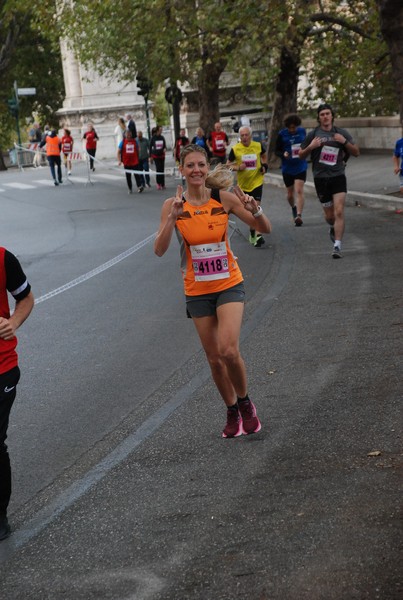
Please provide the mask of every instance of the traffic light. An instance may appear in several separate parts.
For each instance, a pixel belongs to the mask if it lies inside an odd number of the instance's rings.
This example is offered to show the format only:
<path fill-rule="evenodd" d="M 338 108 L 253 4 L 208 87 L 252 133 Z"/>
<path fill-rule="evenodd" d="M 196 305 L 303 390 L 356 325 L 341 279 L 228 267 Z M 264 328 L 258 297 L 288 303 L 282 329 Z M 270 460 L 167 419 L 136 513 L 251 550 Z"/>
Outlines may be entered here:
<path fill-rule="evenodd" d="M 148 97 L 150 90 L 151 92 L 152 87 L 152 83 L 145 77 L 138 75 L 137 79 L 138 93 L 143 96 Z"/>
<path fill-rule="evenodd" d="M 11 115 L 16 118 L 18 117 L 18 111 L 19 113 L 18 106 L 18 102 L 14 99 L 8 99 L 7 102 Z"/>

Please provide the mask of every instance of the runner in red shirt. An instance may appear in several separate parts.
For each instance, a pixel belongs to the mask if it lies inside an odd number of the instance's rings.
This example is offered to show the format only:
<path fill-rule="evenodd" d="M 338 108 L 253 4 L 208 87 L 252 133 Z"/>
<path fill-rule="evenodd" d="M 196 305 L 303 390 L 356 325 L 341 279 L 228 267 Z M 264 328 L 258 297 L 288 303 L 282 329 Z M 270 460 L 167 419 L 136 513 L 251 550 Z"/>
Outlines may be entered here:
<path fill-rule="evenodd" d="M 69 129 L 65 128 L 64 130 L 64 134 L 61 141 L 62 145 L 62 149 L 63 157 L 64 164 L 67 170 L 67 174 L 71 176 L 72 166 L 72 162 L 71 158 L 73 147 L 74 142 Z"/>
<path fill-rule="evenodd" d="M 86 140 L 86 150 L 90 158 L 90 169 L 95 172 L 94 161 L 96 152 L 98 136 L 91 122 L 87 126 L 87 130 L 83 136 L 83 140 Z"/>
<path fill-rule="evenodd" d="M 209 149 L 212 154 L 211 164 L 221 163 L 225 164 L 226 160 L 226 147 L 228 146 L 229 142 L 227 134 L 223 131 L 221 123 L 217 122 L 214 126 L 214 131 L 211 132 L 209 137 L 207 143 Z"/>
<path fill-rule="evenodd" d="M 144 188 L 142 178 L 139 172 L 140 171 L 139 164 L 139 156 L 137 143 L 136 139 L 134 139 L 131 131 L 127 130 L 124 138 L 119 144 L 117 157 L 119 162 L 119 166 L 123 164 L 125 171 L 126 178 L 130 195 L 132 192 L 132 171 L 138 171 L 138 173 L 133 173 L 135 178 L 139 193 L 143 192 Z"/>

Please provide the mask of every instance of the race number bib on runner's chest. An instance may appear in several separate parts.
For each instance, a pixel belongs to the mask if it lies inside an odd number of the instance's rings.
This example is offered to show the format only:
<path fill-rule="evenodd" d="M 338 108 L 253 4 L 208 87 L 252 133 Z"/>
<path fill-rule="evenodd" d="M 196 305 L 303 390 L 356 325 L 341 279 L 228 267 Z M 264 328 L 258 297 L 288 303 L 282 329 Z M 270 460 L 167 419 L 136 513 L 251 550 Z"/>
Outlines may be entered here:
<path fill-rule="evenodd" d="M 300 143 L 296 144 L 292 144 L 291 148 L 292 152 L 291 154 L 293 159 L 295 158 L 299 158 L 299 152 L 301 145 Z"/>
<path fill-rule="evenodd" d="M 339 152 L 339 148 L 324 145 L 321 150 L 321 152 L 319 161 L 320 163 L 332 166 L 336 165 Z"/>
<path fill-rule="evenodd" d="M 255 154 L 244 154 L 242 157 L 242 162 L 246 165 L 246 169 L 244 170 L 252 170 L 256 169 L 257 165 L 257 155 Z"/>
<path fill-rule="evenodd" d="M 228 256 L 225 242 L 220 242 L 215 244 L 203 244 L 194 246 L 190 246 L 193 268 L 195 276 L 195 281 L 207 281 L 227 278 L 230 276 L 229 269 Z"/>

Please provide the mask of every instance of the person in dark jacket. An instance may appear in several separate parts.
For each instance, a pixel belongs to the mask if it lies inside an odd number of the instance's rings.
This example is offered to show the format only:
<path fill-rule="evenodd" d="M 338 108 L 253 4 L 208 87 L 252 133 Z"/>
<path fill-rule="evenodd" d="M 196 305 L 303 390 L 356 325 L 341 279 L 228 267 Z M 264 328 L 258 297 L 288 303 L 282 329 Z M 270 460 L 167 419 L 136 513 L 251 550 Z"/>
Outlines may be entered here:
<path fill-rule="evenodd" d="M 150 162 L 154 162 L 156 172 L 157 172 L 156 178 L 157 188 L 159 190 L 165 189 L 165 161 L 166 141 L 162 133 L 162 127 L 157 125 L 155 132 L 152 136 L 150 143 Z"/>
<path fill-rule="evenodd" d="M 137 131 L 135 122 L 133 119 L 131 114 L 127 114 L 126 116 L 127 126 L 126 124 L 127 129 L 131 131 L 133 140 L 134 139 L 137 138 Z"/>

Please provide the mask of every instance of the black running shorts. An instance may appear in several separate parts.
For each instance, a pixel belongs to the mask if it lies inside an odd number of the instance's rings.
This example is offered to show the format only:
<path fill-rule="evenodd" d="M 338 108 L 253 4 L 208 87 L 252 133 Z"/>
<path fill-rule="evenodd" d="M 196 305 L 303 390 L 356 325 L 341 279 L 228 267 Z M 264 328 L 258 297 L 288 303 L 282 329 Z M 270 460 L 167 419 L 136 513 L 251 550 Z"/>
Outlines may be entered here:
<path fill-rule="evenodd" d="M 333 195 L 340 193 L 346 193 L 347 189 L 346 178 L 344 174 L 333 177 L 328 177 L 314 178 L 314 182 L 317 195 L 319 200 L 324 207 L 333 205 Z"/>
<path fill-rule="evenodd" d="M 190 318 L 195 318 L 215 315 L 217 307 L 227 303 L 236 302 L 244 303 L 245 299 L 245 290 L 243 282 L 220 292 L 196 296 L 186 296 L 186 300 L 187 316 Z"/>

